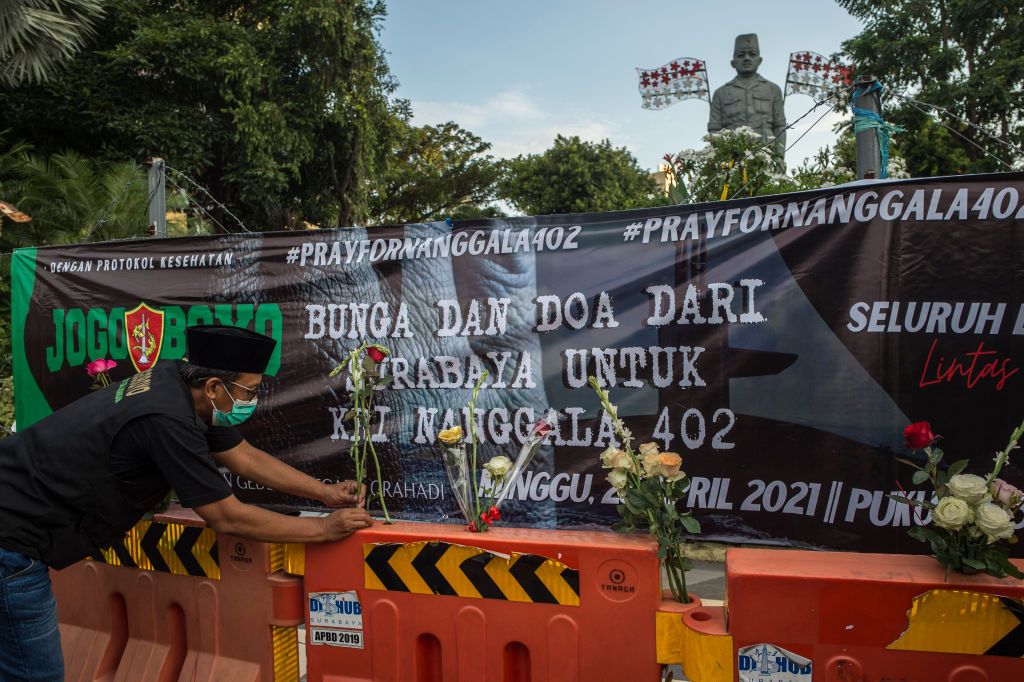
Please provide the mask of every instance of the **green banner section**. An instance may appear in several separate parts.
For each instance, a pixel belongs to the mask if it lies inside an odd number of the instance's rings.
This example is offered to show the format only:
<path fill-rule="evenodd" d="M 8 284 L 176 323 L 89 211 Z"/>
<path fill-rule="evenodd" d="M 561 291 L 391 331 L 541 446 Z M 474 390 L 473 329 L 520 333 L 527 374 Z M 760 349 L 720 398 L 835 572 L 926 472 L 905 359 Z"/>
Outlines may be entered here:
<path fill-rule="evenodd" d="M 12 283 L 12 337 L 15 397 L 15 416 L 19 428 L 24 428 L 52 413 L 52 409 L 41 391 L 29 366 L 25 350 L 25 327 L 35 283 L 35 277 L 37 249 L 33 248 L 17 249 L 13 254 L 11 271 Z"/>

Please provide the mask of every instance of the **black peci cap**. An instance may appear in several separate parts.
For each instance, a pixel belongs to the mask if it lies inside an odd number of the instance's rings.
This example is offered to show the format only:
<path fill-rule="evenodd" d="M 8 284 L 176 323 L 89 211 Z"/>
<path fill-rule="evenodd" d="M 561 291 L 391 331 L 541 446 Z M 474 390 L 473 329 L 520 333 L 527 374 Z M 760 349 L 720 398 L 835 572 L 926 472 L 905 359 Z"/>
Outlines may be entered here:
<path fill-rule="evenodd" d="M 260 374 L 264 373 L 274 352 L 277 342 L 271 337 L 237 327 L 216 325 L 199 325 L 188 328 L 186 334 L 188 363 L 208 368 L 227 371 Z"/>

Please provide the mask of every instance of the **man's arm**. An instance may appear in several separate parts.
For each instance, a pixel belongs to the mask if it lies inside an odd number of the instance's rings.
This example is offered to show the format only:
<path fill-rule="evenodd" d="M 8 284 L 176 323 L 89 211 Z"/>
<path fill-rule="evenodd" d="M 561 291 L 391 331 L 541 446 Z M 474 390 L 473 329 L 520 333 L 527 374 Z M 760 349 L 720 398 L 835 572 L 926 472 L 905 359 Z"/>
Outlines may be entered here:
<path fill-rule="evenodd" d="M 211 453 L 218 463 L 238 475 L 287 494 L 319 500 L 331 507 L 351 506 L 362 503 L 365 492 L 357 496 L 357 485 L 353 480 L 328 485 L 294 468 L 252 445 L 244 439 L 238 445 L 224 452 Z"/>
<path fill-rule="evenodd" d="M 219 501 L 195 507 L 194 511 L 216 532 L 234 535 L 251 540 L 266 542 L 323 542 L 341 539 L 360 529 L 372 526 L 373 520 L 365 510 L 360 508 L 341 509 L 323 517 L 294 517 L 281 514 L 243 503 L 232 495 Z"/>

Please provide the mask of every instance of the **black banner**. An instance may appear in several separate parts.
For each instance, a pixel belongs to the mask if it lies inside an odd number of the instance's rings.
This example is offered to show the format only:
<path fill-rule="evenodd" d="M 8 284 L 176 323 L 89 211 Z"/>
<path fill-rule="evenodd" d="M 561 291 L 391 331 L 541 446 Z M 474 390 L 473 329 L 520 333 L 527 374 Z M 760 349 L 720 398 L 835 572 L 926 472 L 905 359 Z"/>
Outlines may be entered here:
<path fill-rule="evenodd" d="M 511 524 L 569 527 L 610 524 L 616 501 L 597 457 L 614 440 L 585 377 L 595 375 L 606 385 L 635 438 L 681 454 L 692 483 L 688 500 L 711 539 L 881 551 L 924 549 L 905 537 L 908 526 L 928 518 L 885 497 L 901 485 L 914 496 L 931 493 L 911 484 L 901 432 L 911 421 L 930 420 L 951 460 L 970 457 L 969 473 L 986 474 L 1013 427 L 1024 417 L 1020 365 L 1024 327 L 1023 176 L 1012 174 L 859 184 L 797 194 L 612 213 L 210 237 L 136 241 L 20 250 L 14 260 L 17 405 L 19 422 L 28 423 L 84 394 L 91 382 L 84 364 L 101 356 L 116 360 L 115 380 L 134 372 L 140 345 L 154 329 L 158 360 L 183 357 L 185 325 L 215 321 L 256 329 L 280 339 L 280 356 L 272 362 L 256 414 L 242 429 L 251 442 L 314 476 L 335 481 L 350 474 L 344 383 L 326 375 L 363 338 L 385 344 L 394 354 L 384 368 L 395 380 L 377 399 L 381 427 L 375 432 L 389 508 L 401 518 L 433 521 L 459 517 L 443 471 L 435 434 L 462 419 L 473 384 L 484 369 L 490 373 L 476 408 L 486 454 L 514 454 L 532 423 L 550 406 L 566 415 L 516 489 L 504 518 Z M 230 478 L 240 499 L 277 508 L 308 508 L 316 505 Z M 1003 478 L 1022 485 L 1021 464 L 1012 458 Z"/>

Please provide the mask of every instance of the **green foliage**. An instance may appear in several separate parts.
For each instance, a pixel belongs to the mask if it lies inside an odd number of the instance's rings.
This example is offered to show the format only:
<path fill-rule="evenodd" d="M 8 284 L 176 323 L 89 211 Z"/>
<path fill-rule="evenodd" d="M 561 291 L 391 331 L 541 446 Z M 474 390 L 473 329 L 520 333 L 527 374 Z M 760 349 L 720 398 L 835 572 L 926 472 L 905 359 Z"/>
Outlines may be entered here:
<path fill-rule="evenodd" d="M 72 57 L 95 32 L 94 23 L 102 13 L 103 0 L 4 0 L 0 5 L 0 84 L 13 88 L 23 83 L 43 82 Z"/>
<path fill-rule="evenodd" d="M 384 3 L 371 0 L 338 0 L 175 1 L 108 0 L 96 40 L 61 74 L 43 85 L 20 87 L 5 99 L 5 117 L 15 139 L 26 139 L 47 155 L 69 148 L 83 155 L 117 160 L 158 155 L 208 188 L 252 229 L 291 227 L 306 221 L 316 224 L 352 224 L 368 218 L 371 181 L 383 172 L 407 111 L 405 103 L 388 101 L 394 85 L 377 38 Z M 231 220 L 213 211 L 222 224 Z"/>
<path fill-rule="evenodd" d="M 9 435 L 11 426 L 14 422 L 13 376 L 11 372 L 9 363 L 5 366 L 4 362 L 0 359 L 0 438 Z"/>
<path fill-rule="evenodd" d="M 674 183 L 673 192 L 670 196 L 678 203 L 698 203 L 715 201 L 740 196 L 755 196 L 779 191 L 779 181 L 784 178 L 778 171 L 778 163 L 757 132 L 747 127 L 734 128 L 707 134 L 703 139 L 708 144 L 700 150 L 685 150 L 674 156 L 666 155 L 665 159 L 671 166 Z"/>
<path fill-rule="evenodd" d="M 148 193 L 145 172 L 133 163 L 104 164 L 87 159 L 73 152 L 46 157 L 28 153 L 22 155 L 13 170 L 11 181 L 0 177 L 0 189 L 24 212 L 32 217 L 32 222 L 7 224 L 0 239 L 0 248 L 6 251 L 12 247 L 108 240 L 146 235 Z"/>
<path fill-rule="evenodd" d="M 855 176 L 855 145 L 852 134 L 841 135 L 834 148 L 823 148 L 787 174 L 783 172 L 758 133 L 749 128 L 742 127 L 709 134 L 703 138 L 707 145 L 699 150 L 687 149 L 675 155 L 667 154 L 664 158 L 669 167 L 669 199 L 675 204 L 711 202 L 740 197 L 767 195 L 828 187 L 852 181 Z M 903 158 L 891 154 L 889 161 L 889 176 L 895 178 L 908 177 Z"/>
<path fill-rule="evenodd" d="M 388 154 L 393 160 L 371 191 L 369 212 L 372 222 L 380 224 L 423 222 L 448 218 L 488 217 L 486 204 L 494 200 L 501 167 L 487 152 L 491 145 L 451 121 L 437 126 L 414 127 L 402 124 L 401 135 L 393 139 L 393 148 Z"/>
<path fill-rule="evenodd" d="M 1024 122 L 1018 114 L 1024 107 L 1024 4 L 1019 0 L 1009 2 L 952 0 L 837 0 L 849 13 L 865 22 L 864 32 L 842 44 L 845 55 L 855 63 L 858 73 L 874 75 L 891 91 L 907 91 L 910 97 L 946 108 L 1005 142 L 1024 147 Z M 894 138 L 894 147 L 905 158 L 912 176 L 988 171 L 1003 168 L 994 159 L 899 98 L 884 101 L 884 117 L 889 121 L 904 126 L 908 131 Z M 1021 162 L 1021 157 L 984 134 L 943 114 L 936 118 L 1009 162 Z"/>
<path fill-rule="evenodd" d="M 27 144 L 18 143 L 0 153 L 0 198 L 13 204 L 33 219 L 22 224 L 0 218 L 0 253 L 9 254 L 14 248 L 117 239 L 147 235 L 147 183 L 144 170 L 131 163 L 104 163 L 91 160 L 72 152 L 47 157 L 33 153 Z M 4 254 L 0 259 L 0 369 L 10 366 L 11 342 L 8 325 L 11 317 L 10 257 Z"/>
<path fill-rule="evenodd" d="M 635 158 L 623 147 L 615 148 L 608 140 L 598 143 L 585 142 L 576 136 L 566 138 L 560 135 L 555 138 L 554 146 L 543 153 L 517 157 L 508 161 L 506 174 L 500 185 L 500 196 L 528 215 L 609 211 L 657 205 L 664 203 L 651 176 L 639 166 Z"/>

